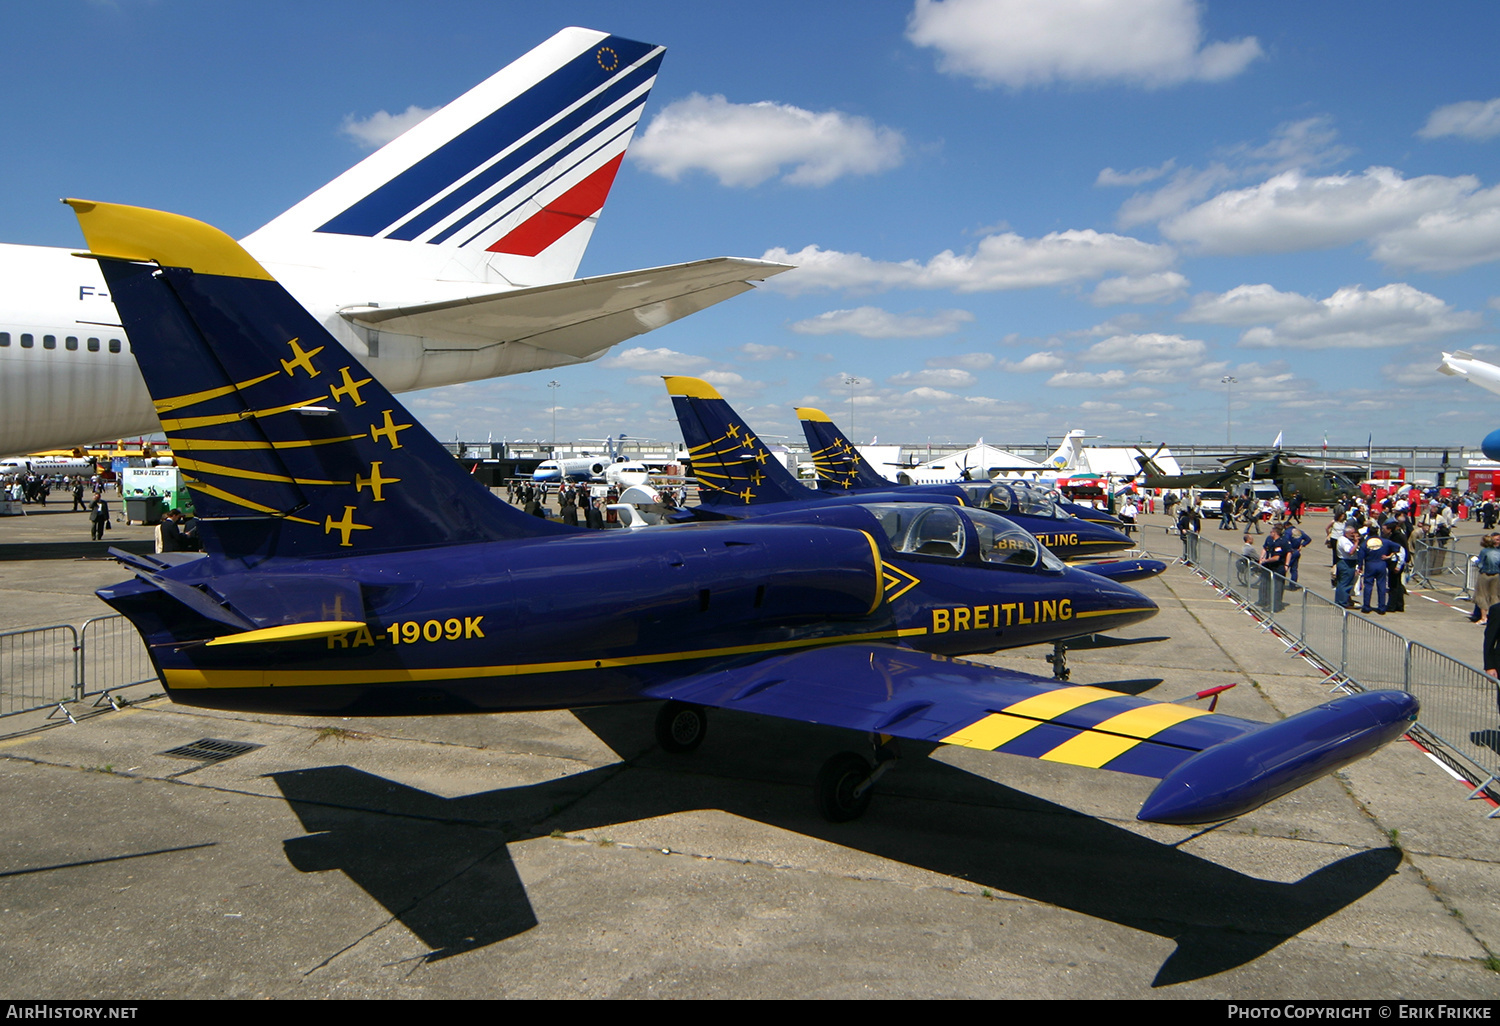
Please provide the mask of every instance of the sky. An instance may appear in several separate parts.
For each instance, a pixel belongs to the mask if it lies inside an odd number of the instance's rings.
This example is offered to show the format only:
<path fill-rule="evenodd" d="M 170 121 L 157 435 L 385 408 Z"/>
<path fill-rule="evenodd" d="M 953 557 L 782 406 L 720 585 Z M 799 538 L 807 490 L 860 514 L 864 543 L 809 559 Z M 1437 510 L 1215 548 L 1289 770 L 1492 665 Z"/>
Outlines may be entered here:
<path fill-rule="evenodd" d="M 679 438 L 660 374 L 708 378 L 765 439 L 802 440 L 793 407 L 822 407 L 860 443 L 1044 442 L 1077 427 L 1108 442 L 1268 444 L 1280 432 L 1291 447 L 1476 443 L 1496 426 L 1491 393 L 1435 372 L 1440 351 L 1462 349 L 1499 363 L 1500 83 L 1493 71 L 1500 5 L 1473 0 L 1430 5 L 1164 0 L 867 0 L 863 3 L 487 2 L 60 0 L 1 5 L 0 242 L 81 247 L 81 235 L 59 197 L 74 196 L 172 209 L 243 237 L 368 154 L 386 136 L 465 91 L 568 24 L 667 46 L 661 74 L 578 273 L 590 276 L 716 256 L 762 257 L 800 265 L 750 293 L 622 344 L 592 364 L 414 393 L 402 399 L 440 439 L 550 439 L 554 405 L 558 438 Z"/>

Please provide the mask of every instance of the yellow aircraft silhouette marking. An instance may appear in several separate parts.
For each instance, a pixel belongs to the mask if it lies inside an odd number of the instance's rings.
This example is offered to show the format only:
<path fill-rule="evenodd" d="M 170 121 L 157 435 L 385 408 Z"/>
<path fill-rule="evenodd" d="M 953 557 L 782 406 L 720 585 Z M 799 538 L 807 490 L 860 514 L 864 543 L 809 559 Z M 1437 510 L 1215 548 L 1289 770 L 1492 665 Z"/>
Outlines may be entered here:
<path fill-rule="evenodd" d="M 361 525 L 354 522 L 353 517 L 355 506 L 344 506 L 344 514 L 340 521 L 334 521 L 331 516 L 325 516 L 325 535 L 337 529 L 341 535 L 340 547 L 353 547 L 350 539 L 351 533 L 356 530 L 367 530 L 372 529 L 370 525 Z"/>
<path fill-rule="evenodd" d="M 358 389 L 371 382 L 372 378 L 367 378 L 356 381 L 352 380 L 349 367 L 343 367 L 340 372 L 343 380 L 343 384 L 330 387 L 330 394 L 334 401 L 341 401 L 346 396 L 352 398 L 356 407 L 364 405 L 365 401 L 359 395 Z"/>
<path fill-rule="evenodd" d="M 298 344 L 300 338 L 292 338 L 288 343 L 294 354 L 294 359 L 279 361 L 289 376 L 294 376 L 294 369 L 299 367 L 305 370 L 310 378 L 318 376 L 319 372 L 311 365 L 311 358 L 322 352 L 324 347 L 320 346 L 310 351 L 304 351 Z"/>
<path fill-rule="evenodd" d="M 412 424 L 402 424 L 398 425 L 393 423 L 391 410 L 384 410 L 383 415 L 384 421 L 383 426 L 378 428 L 371 424 L 370 435 L 372 441 L 377 441 L 384 435 L 393 450 L 401 448 L 397 435 L 399 431 L 410 428 Z"/>
<path fill-rule="evenodd" d="M 730 438 L 739 438 L 740 426 L 731 424 L 727 429 L 726 435 Z"/>
<path fill-rule="evenodd" d="M 376 461 L 371 463 L 371 476 L 367 478 L 356 475 L 356 493 L 360 493 L 366 485 L 372 489 L 373 501 L 378 502 L 383 501 L 382 487 L 387 484 L 397 483 L 402 479 L 392 478 L 383 478 L 380 473 L 381 462 Z"/>

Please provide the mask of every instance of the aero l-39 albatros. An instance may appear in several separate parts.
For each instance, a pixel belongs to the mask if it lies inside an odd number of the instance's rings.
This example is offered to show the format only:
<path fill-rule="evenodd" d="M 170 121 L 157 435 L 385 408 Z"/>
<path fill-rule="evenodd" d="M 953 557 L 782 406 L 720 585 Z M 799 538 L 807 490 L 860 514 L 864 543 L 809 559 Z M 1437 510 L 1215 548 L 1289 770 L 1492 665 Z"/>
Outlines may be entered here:
<path fill-rule="evenodd" d="M 142 339 L 137 356 L 166 433 L 195 494 L 204 553 L 122 558 L 137 576 L 98 593 L 138 628 L 172 700 L 225 709 L 361 713 L 474 712 L 665 700 L 657 731 L 664 748 L 691 749 L 703 738 L 706 706 L 867 731 L 877 742 L 878 765 L 851 751 L 829 759 L 818 778 L 819 805 L 831 819 L 857 817 L 890 760 L 892 739 L 949 743 L 1161 778 L 1138 815 L 1152 821 L 1191 823 L 1237 816 L 1400 736 L 1416 715 L 1417 701 L 1400 691 L 1352 695 L 1269 725 L 947 658 L 994 647 L 992 627 L 1003 620 L 1041 641 L 1083 618 L 1105 629 L 1150 617 L 1156 606 L 1136 590 L 1058 566 L 1039 567 L 1032 539 L 989 512 L 932 506 L 959 519 L 960 534 L 935 540 L 985 547 L 988 559 L 971 562 L 897 550 L 883 525 L 892 510 L 921 517 L 920 506 L 841 505 L 746 521 L 610 533 L 579 531 L 525 516 L 481 488 L 361 364 L 231 238 L 197 221 L 148 210 L 71 200 L 124 323 Z"/>
<path fill-rule="evenodd" d="M 664 48 L 578 27 L 563 30 L 394 140 L 245 239 L 244 244 L 389 390 L 397 392 L 587 362 L 616 344 L 746 291 L 789 265 L 740 258 L 716 258 L 578 280 L 573 279 L 657 74 Z M 0 244 L 0 272 L 8 286 L 0 312 L 0 456 L 156 431 L 156 416 L 128 347 L 143 340 L 122 330 L 97 269 L 64 249 Z"/>

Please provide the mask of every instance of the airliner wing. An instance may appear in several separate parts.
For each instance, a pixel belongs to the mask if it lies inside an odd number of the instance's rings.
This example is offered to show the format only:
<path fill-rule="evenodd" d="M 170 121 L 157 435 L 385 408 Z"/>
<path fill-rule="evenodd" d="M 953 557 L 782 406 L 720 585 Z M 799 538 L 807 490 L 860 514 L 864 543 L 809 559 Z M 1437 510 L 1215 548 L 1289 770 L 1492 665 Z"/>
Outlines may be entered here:
<path fill-rule="evenodd" d="M 919 741 L 946 743 L 1092 768 L 1108 769 L 1162 780 L 1138 815 L 1144 821 L 1198 824 L 1239 815 L 1369 752 L 1402 734 L 1415 717 L 1416 702 L 1402 692 L 1370 692 L 1344 697 L 1270 725 L 1092 687 L 1061 685 L 1055 680 L 882 644 L 848 644 L 745 662 L 729 662 L 719 669 L 659 684 L 645 692 L 652 697 L 831 725 Z"/>
<path fill-rule="evenodd" d="M 753 283 L 790 269 L 792 265 L 752 259 L 723 257 L 469 297 L 459 300 L 400 307 L 355 307 L 340 312 L 346 319 L 366 327 L 437 340 L 426 351 L 479 350 L 514 341 L 584 360 L 594 358 L 613 345 L 754 288 Z"/>

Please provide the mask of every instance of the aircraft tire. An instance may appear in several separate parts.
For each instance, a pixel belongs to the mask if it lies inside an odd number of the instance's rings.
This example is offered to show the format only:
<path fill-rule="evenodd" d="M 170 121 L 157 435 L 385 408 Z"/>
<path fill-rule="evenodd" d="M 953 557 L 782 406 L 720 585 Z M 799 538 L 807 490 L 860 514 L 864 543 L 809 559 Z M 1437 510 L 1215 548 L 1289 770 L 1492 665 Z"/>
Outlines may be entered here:
<path fill-rule="evenodd" d="M 698 748 L 706 735 L 707 724 L 705 711 L 702 707 L 675 701 L 668 701 L 659 711 L 655 726 L 656 739 L 663 750 L 676 754 L 690 753 Z"/>
<path fill-rule="evenodd" d="M 871 777 L 872 765 L 862 756 L 853 752 L 843 752 L 830 757 L 824 764 L 816 777 L 815 792 L 819 812 L 827 821 L 836 823 L 851 821 L 863 815 L 868 808 L 873 795 L 873 788 L 868 788 L 856 798 L 855 789 Z"/>

